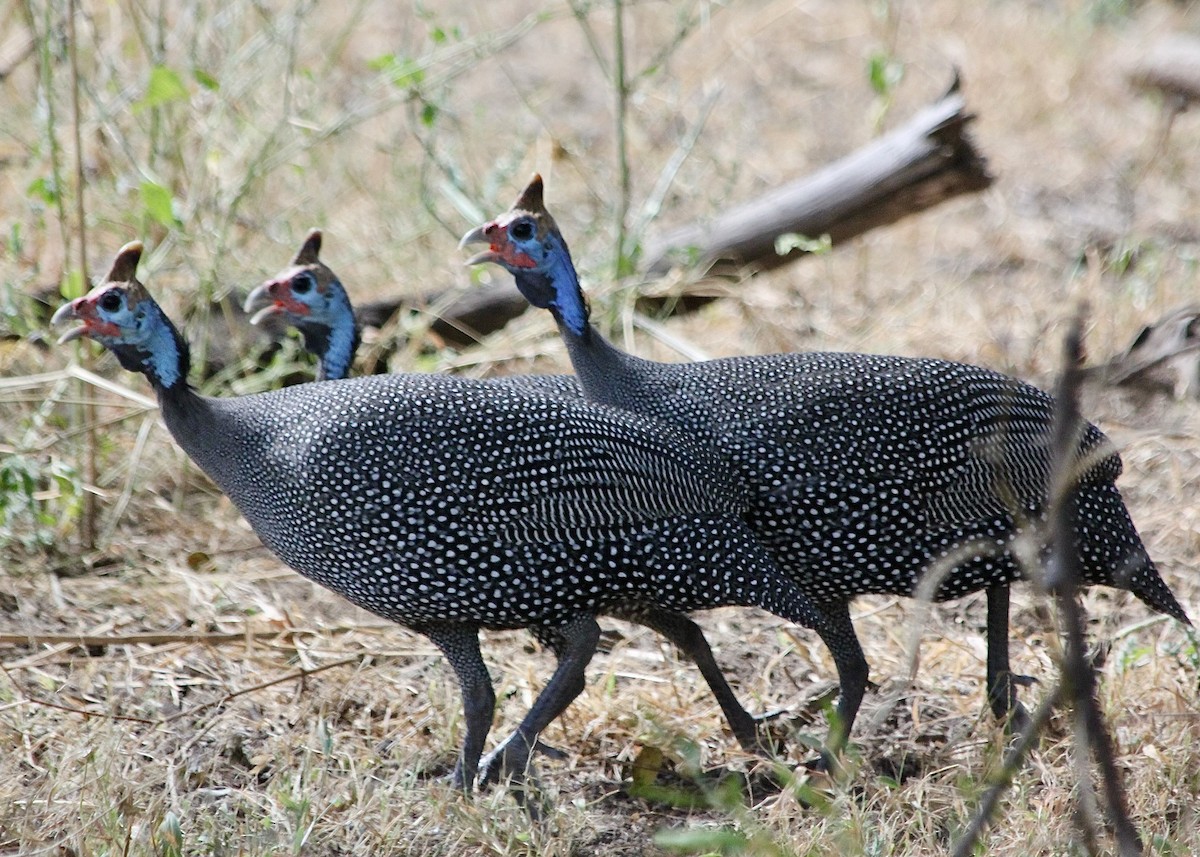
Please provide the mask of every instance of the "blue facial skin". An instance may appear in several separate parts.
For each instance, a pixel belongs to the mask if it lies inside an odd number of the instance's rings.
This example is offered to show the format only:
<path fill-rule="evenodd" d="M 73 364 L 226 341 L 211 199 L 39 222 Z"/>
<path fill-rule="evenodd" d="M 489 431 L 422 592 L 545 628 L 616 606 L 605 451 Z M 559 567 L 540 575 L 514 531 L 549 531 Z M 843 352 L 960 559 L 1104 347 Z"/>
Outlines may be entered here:
<path fill-rule="evenodd" d="M 95 333 L 92 337 L 115 353 L 123 367 L 131 371 L 149 371 L 164 388 L 171 388 L 182 381 L 180 347 L 173 329 L 160 309 L 152 302 L 131 302 L 129 293 L 120 287 L 111 287 L 93 300 L 97 318 L 119 329 L 118 334 Z"/>
<path fill-rule="evenodd" d="M 324 379 L 340 379 L 348 376 L 358 342 L 353 311 L 347 293 L 339 280 L 333 278 L 322 288 L 318 287 L 315 276 L 306 271 L 300 271 L 292 278 L 288 286 L 292 299 L 309 307 L 308 316 L 284 312 L 287 322 L 300 330 L 305 339 L 306 350 L 320 355 L 321 366 L 320 377 Z"/>
<path fill-rule="evenodd" d="M 534 306 L 550 309 L 573 334 L 582 335 L 588 324 L 588 310 L 568 247 L 560 235 L 550 230 L 540 236 L 537 225 L 531 217 L 517 217 L 504 229 L 513 253 L 498 254 L 495 261 L 514 275 L 519 290 Z"/>

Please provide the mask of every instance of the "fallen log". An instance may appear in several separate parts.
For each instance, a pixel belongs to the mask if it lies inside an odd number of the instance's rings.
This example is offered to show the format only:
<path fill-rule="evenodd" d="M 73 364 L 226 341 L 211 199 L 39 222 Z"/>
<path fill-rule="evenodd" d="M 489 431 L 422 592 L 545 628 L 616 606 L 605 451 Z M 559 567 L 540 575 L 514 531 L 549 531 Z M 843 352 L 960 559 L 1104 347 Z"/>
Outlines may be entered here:
<path fill-rule="evenodd" d="M 1128 70 L 1128 79 L 1133 86 L 1156 92 L 1165 97 L 1171 111 L 1185 110 L 1191 103 L 1200 100 L 1200 39 L 1181 35 L 1174 35 L 1162 39 L 1151 46 Z"/>
<path fill-rule="evenodd" d="M 668 232 L 647 250 L 646 275 L 660 276 L 679 264 L 692 269 L 689 275 L 749 269 L 761 271 L 787 264 L 810 252 L 799 245 L 782 254 L 776 252 L 776 238 L 791 233 L 813 239 L 828 235 L 834 246 L 870 230 L 897 221 L 959 195 L 983 190 L 993 182 L 985 161 L 965 132 L 974 115 L 967 113 L 957 82 L 943 99 L 919 112 L 908 122 L 818 172 L 771 191 L 724 214 Z"/>
<path fill-rule="evenodd" d="M 1176 309 L 1144 327 L 1124 353 L 1117 355 L 1104 364 L 1088 369 L 1088 376 L 1112 386 L 1136 387 L 1150 393 L 1169 393 L 1179 400 L 1200 397 L 1200 305 L 1188 305 Z"/>

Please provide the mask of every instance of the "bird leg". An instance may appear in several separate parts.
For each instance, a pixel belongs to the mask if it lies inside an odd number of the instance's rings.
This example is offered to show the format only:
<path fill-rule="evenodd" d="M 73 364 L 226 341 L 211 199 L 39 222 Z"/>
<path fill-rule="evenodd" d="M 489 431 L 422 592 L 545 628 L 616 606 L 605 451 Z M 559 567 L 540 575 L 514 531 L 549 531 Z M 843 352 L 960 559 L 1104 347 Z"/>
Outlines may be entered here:
<path fill-rule="evenodd" d="M 1030 721 L 1028 713 L 1017 698 L 1016 685 L 1030 685 L 1035 679 L 1025 676 L 1015 676 L 1011 673 L 1009 659 L 1009 589 L 1007 585 L 998 585 L 987 588 L 987 668 L 986 687 L 989 704 L 995 717 L 1008 725 L 1011 730 L 1019 734 L 1027 727 Z"/>
<path fill-rule="evenodd" d="M 495 696 L 491 681 L 479 649 L 478 630 L 474 625 L 435 625 L 417 629 L 430 638 L 449 661 L 457 676 L 463 700 L 466 734 L 452 777 L 453 786 L 469 793 L 475 780 L 486 737 L 490 729 L 494 713 Z"/>
<path fill-rule="evenodd" d="M 849 601 L 821 602 L 820 609 L 825 618 L 825 625 L 817 631 L 832 655 L 839 678 L 839 700 L 821 758 L 813 767 L 832 772 L 837 770 L 837 758 L 845 747 L 868 685 L 869 667 L 850 618 Z"/>
<path fill-rule="evenodd" d="M 566 625 L 554 629 L 553 636 L 538 632 L 539 638 L 550 641 L 559 660 L 554 673 L 517 729 L 488 754 L 480 766 L 480 787 L 484 788 L 507 777 L 513 786 L 516 798 L 535 819 L 539 815 L 538 807 L 530 801 L 531 793 L 537 789 L 530 758 L 539 744 L 538 736 L 584 689 L 586 667 L 594 654 L 599 640 L 600 630 L 593 616 L 587 615 L 576 618 Z"/>
<path fill-rule="evenodd" d="M 755 717 L 741 705 L 715 660 L 711 649 L 700 627 L 685 615 L 664 609 L 652 609 L 622 617 L 646 626 L 659 633 L 696 664 L 720 707 L 737 741 L 746 752 L 769 758 L 783 751 L 782 743 L 759 729 L 759 724 L 779 716 L 775 713 Z"/>

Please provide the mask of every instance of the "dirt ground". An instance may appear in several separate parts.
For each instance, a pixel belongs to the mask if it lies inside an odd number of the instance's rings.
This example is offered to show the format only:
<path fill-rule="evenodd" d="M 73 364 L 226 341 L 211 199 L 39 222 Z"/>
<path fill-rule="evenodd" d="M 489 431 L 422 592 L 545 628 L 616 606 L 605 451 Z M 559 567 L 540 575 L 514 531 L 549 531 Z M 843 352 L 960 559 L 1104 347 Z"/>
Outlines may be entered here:
<path fill-rule="evenodd" d="M 84 182 L 89 270 L 95 275 L 126 240 L 147 241 L 141 276 L 171 315 L 199 328 L 204 298 L 248 288 L 287 263 L 309 226 L 325 229 L 324 255 L 358 300 L 442 285 L 473 289 L 456 237 L 508 204 L 535 168 L 585 279 L 599 322 L 639 354 L 682 360 L 665 338 L 632 332 L 628 297 L 645 284 L 612 279 L 619 187 L 612 3 L 357 3 L 79 4 L 74 75 L 64 4 L 0 0 L 0 311 L 0 777 L 0 854 L 410 854 L 414 855 L 923 854 L 946 852 L 977 806 L 1006 742 L 983 702 L 985 603 L 977 596 L 924 611 L 910 599 L 864 598 L 853 609 L 875 682 L 854 734 L 855 773 L 844 787 L 802 778 L 836 674 L 819 640 L 757 612 L 725 609 L 698 617 L 748 708 L 776 712 L 798 780 L 780 792 L 763 786 L 763 767 L 737 749 L 696 671 L 647 631 L 610 621 L 584 693 L 543 737 L 566 756 L 537 762 L 553 811 L 533 825 L 502 790 L 463 798 L 445 783 L 463 727 L 455 678 L 428 641 L 364 613 L 279 565 L 227 501 L 188 463 L 144 400 L 150 388 L 106 357 L 58 346 L 26 295 L 60 284 L 78 289 L 77 165 Z M 1050 387 L 1071 313 L 1086 301 L 1090 363 L 1118 354 L 1146 324 L 1195 299 L 1200 251 L 1200 117 L 1184 112 L 1169 127 L 1163 100 L 1131 86 L 1126 72 L 1164 37 L 1200 32 L 1200 13 L 1192 3 L 764 0 L 732 3 L 630 3 L 624 12 L 630 226 L 649 237 L 807 173 L 861 145 L 938 97 L 958 69 L 995 186 L 730 289 L 731 297 L 663 325 L 692 355 L 827 349 L 930 356 L 978 363 Z M 1086 594 L 1091 639 L 1108 647 L 1100 687 L 1134 818 L 1151 854 L 1200 854 L 1200 645 L 1195 634 L 1112 589 Z M 1165 579 L 1194 618 L 1200 617 L 1200 403 L 1165 393 L 1090 386 L 1083 409 L 1123 450 L 1122 493 Z M 1076 854 L 1086 850 L 1074 822 L 1080 772 L 1067 715 L 1057 715 L 983 840 L 989 854 Z M 392 360 L 392 369 L 490 374 L 570 369 L 548 316 L 530 312 L 478 347 L 455 353 L 418 334 Z M 553 663 L 525 633 L 487 633 L 484 651 L 499 697 L 493 738 L 514 727 Z M 1022 693 L 1032 707 L 1053 684 L 1059 648 L 1053 610 L 1024 586 L 1013 595 L 1012 646 L 1016 670 L 1042 680 Z M 273 381 L 250 362 L 202 387 L 228 396 Z M 97 548 L 80 550 L 81 487 L 97 496 Z M 76 383 L 61 371 L 79 359 L 110 383 Z M 84 466 L 87 421 L 98 426 L 94 479 Z M 634 760 L 657 787 L 633 797 Z M 71 91 L 78 83 L 80 148 L 76 147 Z M 670 166 L 678 168 L 665 194 L 654 191 Z"/>

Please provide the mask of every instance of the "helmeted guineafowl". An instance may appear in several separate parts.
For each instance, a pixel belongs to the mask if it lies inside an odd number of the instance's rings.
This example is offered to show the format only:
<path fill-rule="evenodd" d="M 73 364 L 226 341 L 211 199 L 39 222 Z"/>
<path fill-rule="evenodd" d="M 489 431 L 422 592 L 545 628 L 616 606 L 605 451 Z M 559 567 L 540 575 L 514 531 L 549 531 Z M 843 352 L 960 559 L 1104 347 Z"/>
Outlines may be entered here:
<path fill-rule="evenodd" d="M 598 637 L 597 614 L 634 611 L 643 604 L 678 612 L 727 605 L 758 606 L 803 625 L 820 626 L 823 620 L 792 581 L 777 570 L 741 519 L 747 502 L 740 484 L 687 435 L 637 415 L 578 400 L 541 396 L 451 376 L 391 375 L 304 384 L 266 393 L 230 398 L 203 397 L 187 385 L 188 349 L 180 334 L 134 276 L 143 246 L 138 241 L 121 248 L 104 283 L 56 311 L 53 322 L 79 321 L 60 341 L 90 336 L 112 351 L 125 369 L 144 374 L 156 392 L 165 423 L 178 444 L 235 504 L 267 547 L 289 566 L 367 609 L 428 636 L 450 660 L 462 687 L 467 729 L 455 776 L 464 789 L 472 784 L 494 708 L 494 694 L 478 646 L 479 628 L 530 628 L 552 647 L 559 659 L 556 670 L 516 732 L 489 757 L 483 778 L 523 777 L 541 731 L 579 692 Z"/>
<path fill-rule="evenodd" d="M 270 315 L 301 331 L 306 349 L 318 359 L 317 378 L 332 380 L 348 377 L 360 336 L 350 297 L 336 273 L 319 259 L 323 233 L 311 229 L 289 266 L 251 291 L 243 306 L 253 325 Z M 615 609 L 609 614 L 648 626 L 669 639 L 698 666 L 722 710 L 737 741 L 750 753 L 766 749 L 764 737 L 758 734 L 756 719 L 741 706 L 716 662 L 701 629 L 685 615 L 649 605 L 642 605 L 631 615 L 621 617 Z M 513 375 L 484 382 L 498 386 L 523 389 L 550 396 L 579 399 L 583 396 L 573 375 Z"/>
<path fill-rule="evenodd" d="M 467 263 L 494 262 L 509 270 L 531 305 L 551 310 L 587 398 L 672 422 L 716 444 L 745 480 L 752 495 L 748 522 L 776 561 L 816 603 L 828 621 L 822 635 L 836 663 L 841 687 L 838 715 L 828 746 L 838 748 L 850 731 L 867 684 L 868 667 L 849 617 L 848 600 L 862 593 L 913 594 L 927 568 L 941 564 L 953 567 L 932 593 L 937 601 L 987 589 L 987 693 L 995 715 L 1022 714 L 1008 667 L 1008 586 L 1022 571 L 1009 547 L 1022 518 L 1040 519 L 1045 507 L 1053 398 L 1026 383 L 979 367 L 940 360 L 841 353 L 811 353 L 732 358 L 685 364 L 664 364 L 636 358 L 610 345 L 589 323 L 589 311 L 566 242 L 544 206 L 542 178 L 536 176 L 508 212 L 463 236 L 461 244 L 484 242 L 491 246 Z M 1148 556 L 1115 485 L 1122 462 L 1104 435 L 1089 423 L 1082 432 L 1077 451 L 1081 482 L 1077 539 L 1085 584 L 1107 584 L 1131 591 L 1152 609 L 1190 622 Z"/>

